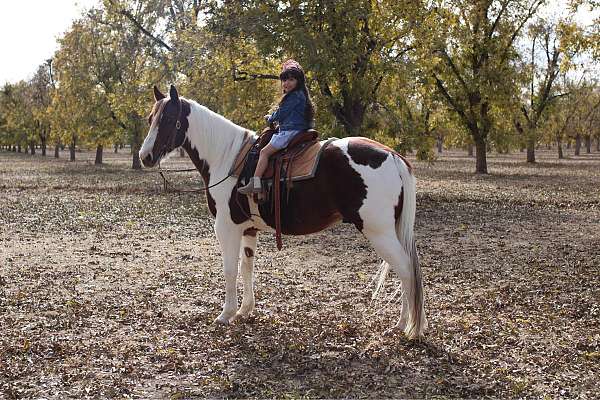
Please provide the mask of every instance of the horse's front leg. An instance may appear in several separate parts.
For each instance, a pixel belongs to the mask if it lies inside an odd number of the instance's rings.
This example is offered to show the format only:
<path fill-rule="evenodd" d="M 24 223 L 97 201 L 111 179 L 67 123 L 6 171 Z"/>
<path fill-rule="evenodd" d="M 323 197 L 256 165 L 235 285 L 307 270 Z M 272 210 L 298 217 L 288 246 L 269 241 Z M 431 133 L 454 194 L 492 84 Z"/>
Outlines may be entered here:
<path fill-rule="evenodd" d="M 241 263 L 240 268 L 243 284 L 243 296 L 242 303 L 234 318 L 235 319 L 241 319 L 246 317 L 253 311 L 255 306 L 254 291 L 254 258 L 256 250 L 258 230 L 250 229 L 244 231 L 241 242 L 242 243 L 240 254 L 242 260 Z"/>
<path fill-rule="evenodd" d="M 222 313 L 216 318 L 215 323 L 228 324 L 236 312 L 237 306 L 237 287 L 236 282 L 238 271 L 238 266 L 240 245 L 242 234 L 241 228 L 230 221 L 224 221 L 217 218 L 215 226 L 215 232 L 220 244 L 222 253 L 225 284 L 225 300 Z"/>

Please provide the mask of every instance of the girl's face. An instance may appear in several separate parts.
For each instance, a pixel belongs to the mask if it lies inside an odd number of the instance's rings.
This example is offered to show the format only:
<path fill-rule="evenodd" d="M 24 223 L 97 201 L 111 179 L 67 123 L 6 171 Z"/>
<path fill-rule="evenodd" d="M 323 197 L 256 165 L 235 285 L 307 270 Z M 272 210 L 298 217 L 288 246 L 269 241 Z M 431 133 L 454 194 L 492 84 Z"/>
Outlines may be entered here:
<path fill-rule="evenodd" d="M 295 78 L 290 76 L 281 81 L 283 92 L 287 94 L 295 89 L 298 83 L 297 79 Z"/>

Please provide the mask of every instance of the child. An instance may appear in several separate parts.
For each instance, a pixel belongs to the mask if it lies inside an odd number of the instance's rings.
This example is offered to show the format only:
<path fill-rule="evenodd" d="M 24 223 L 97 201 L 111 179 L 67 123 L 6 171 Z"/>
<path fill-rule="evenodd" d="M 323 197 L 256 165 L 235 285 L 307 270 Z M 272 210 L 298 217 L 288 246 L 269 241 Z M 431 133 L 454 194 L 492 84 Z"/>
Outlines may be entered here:
<path fill-rule="evenodd" d="M 245 194 L 259 193 L 262 191 L 261 184 L 261 178 L 267 167 L 269 158 L 274 153 L 286 147 L 297 134 L 310 128 L 314 117 L 314 108 L 306 85 L 304 73 L 299 63 L 290 59 L 283 64 L 280 76 L 283 94 L 276 111 L 271 115 L 264 115 L 269 124 L 278 121 L 280 130 L 273 135 L 268 145 L 260 151 L 259 160 L 254 175 L 248 184 L 238 189 L 238 193 Z"/>

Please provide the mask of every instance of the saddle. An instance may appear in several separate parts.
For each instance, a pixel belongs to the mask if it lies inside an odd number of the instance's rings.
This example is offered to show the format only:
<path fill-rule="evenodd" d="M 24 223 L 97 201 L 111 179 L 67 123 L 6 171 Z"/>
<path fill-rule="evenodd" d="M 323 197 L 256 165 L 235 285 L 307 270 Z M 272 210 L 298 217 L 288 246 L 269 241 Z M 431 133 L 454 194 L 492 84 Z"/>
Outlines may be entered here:
<path fill-rule="evenodd" d="M 300 133 L 294 137 L 287 147 L 274 154 L 270 157 L 267 169 L 263 175 L 262 180 L 264 189 L 264 198 L 259 198 L 259 194 L 254 194 L 254 200 L 259 206 L 261 212 L 274 214 L 277 248 L 282 249 L 281 226 L 281 216 L 282 198 L 286 203 L 294 181 L 313 178 L 322 150 L 330 143 L 321 144 L 318 140 L 319 135 L 317 131 L 311 129 Z M 260 150 L 268 144 L 276 131 L 270 128 L 266 128 L 255 142 L 244 145 L 234 164 L 233 176 L 239 176 L 238 185 L 247 183 L 253 175 L 257 163 Z"/>

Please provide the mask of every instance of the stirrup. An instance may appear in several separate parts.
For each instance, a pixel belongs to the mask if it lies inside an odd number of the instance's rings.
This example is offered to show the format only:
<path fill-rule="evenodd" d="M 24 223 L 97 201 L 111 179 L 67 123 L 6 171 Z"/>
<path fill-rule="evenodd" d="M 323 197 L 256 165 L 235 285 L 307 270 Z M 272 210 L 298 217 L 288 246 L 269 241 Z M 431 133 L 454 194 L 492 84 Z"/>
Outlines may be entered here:
<path fill-rule="evenodd" d="M 254 184 L 254 180 L 252 177 L 249 182 L 244 186 L 240 187 L 237 189 L 238 193 L 246 195 L 257 194 L 261 193 L 262 191 L 262 187 L 255 187 Z"/>

